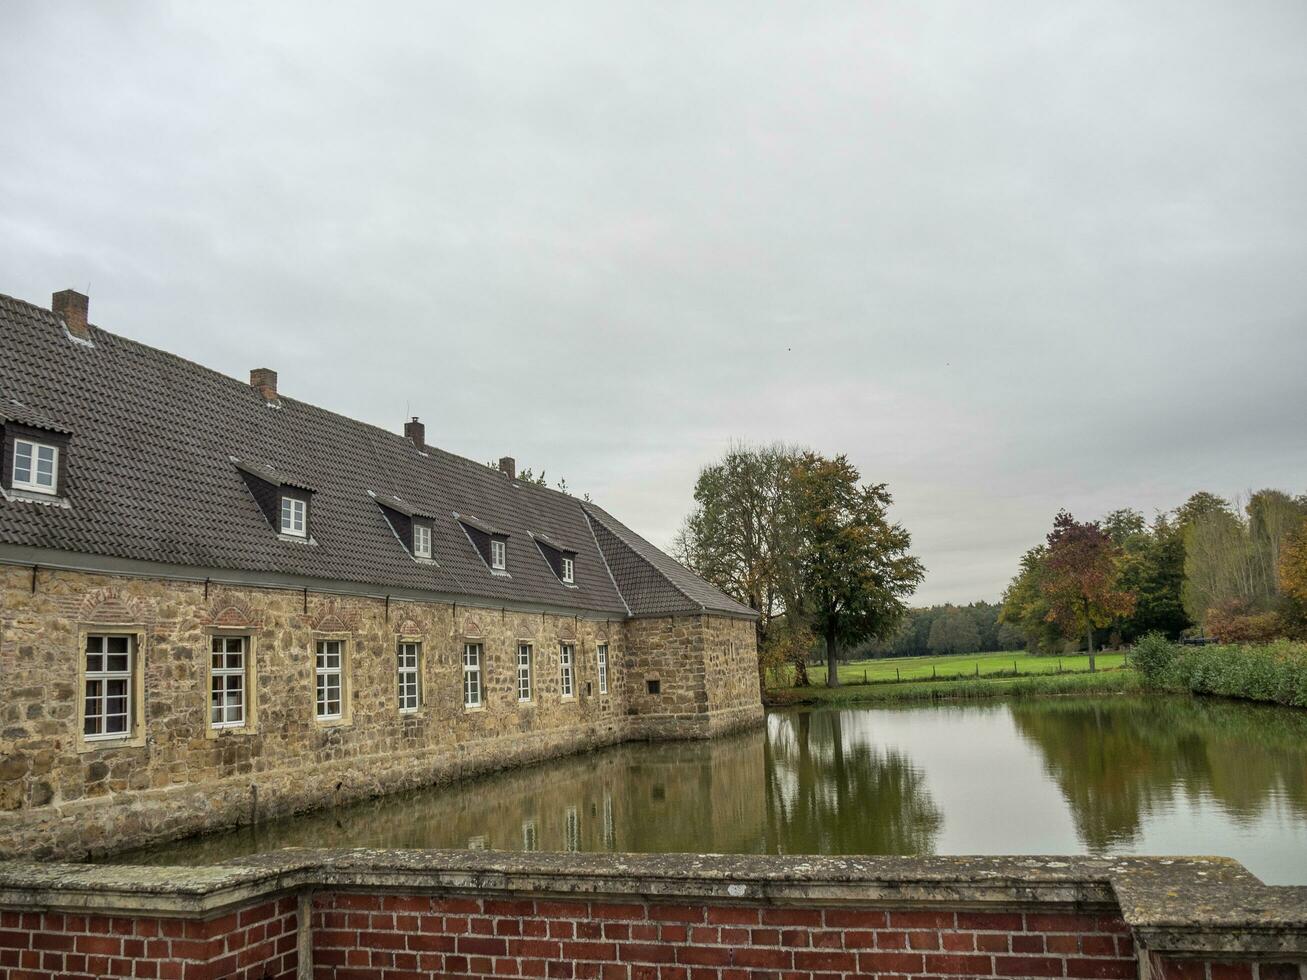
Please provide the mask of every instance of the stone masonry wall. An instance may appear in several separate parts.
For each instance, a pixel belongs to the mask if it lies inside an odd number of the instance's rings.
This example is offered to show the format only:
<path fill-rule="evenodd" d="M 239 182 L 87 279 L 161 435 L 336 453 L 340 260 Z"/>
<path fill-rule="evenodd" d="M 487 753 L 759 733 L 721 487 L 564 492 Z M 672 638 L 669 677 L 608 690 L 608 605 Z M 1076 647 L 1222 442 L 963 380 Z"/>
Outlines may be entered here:
<path fill-rule="evenodd" d="M 0 855 L 82 857 L 397 790 L 638 737 L 705 736 L 712 730 L 704 687 L 704 632 L 698 618 L 623 622 L 400 601 L 210 585 L 157 580 L 38 570 L 33 592 L 31 568 L 0 567 Z M 138 688 L 143 716 L 132 738 L 111 743 L 83 741 L 79 718 L 79 667 L 86 634 L 98 630 L 134 633 L 141 641 Z M 212 635 L 235 632 L 252 639 L 254 712 L 245 728 L 216 730 L 208 726 L 208 658 Z M 347 677 L 346 715 L 338 722 L 319 721 L 314 712 L 314 649 L 322 637 L 346 641 Z M 422 705 L 414 715 L 399 712 L 396 655 L 400 638 L 422 642 Z M 463 646 L 468 640 L 483 644 L 483 708 L 469 709 L 463 705 Z M 650 660 L 643 650 L 644 636 L 659 637 L 657 668 L 666 693 L 632 700 Z M 515 656 L 520 640 L 533 644 L 531 701 L 517 700 Z M 561 642 L 575 643 L 574 694 L 561 696 L 559 650 Z M 608 643 L 609 694 L 599 693 L 596 645 Z M 652 728 L 640 724 L 641 713 L 661 710 L 670 700 L 675 711 Z M 757 700 L 738 714 L 762 717 Z"/>
<path fill-rule="evenodd" d="M 700 615 L 629 621 L 627 629 L 627 711 L 634 737 L 659 738 L 693 735 L 703 737 L 758 723 L 763 715 L 757 682 L 756 642 L 753 621 Z M 658 693 L 651 693 L 649 681 L 658 681 Z"/>

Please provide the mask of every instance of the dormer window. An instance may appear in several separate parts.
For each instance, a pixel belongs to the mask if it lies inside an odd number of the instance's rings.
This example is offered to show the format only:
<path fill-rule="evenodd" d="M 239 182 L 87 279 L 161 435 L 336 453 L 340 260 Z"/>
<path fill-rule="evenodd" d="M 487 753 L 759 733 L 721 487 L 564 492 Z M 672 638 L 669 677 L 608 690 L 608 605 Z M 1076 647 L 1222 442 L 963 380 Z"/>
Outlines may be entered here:
<path fill-rule="evenodd" d="M 307 502 L 301 499 L 283 495 L 281 499 L 280 524 L 281 533 L 302 537 L 307 535 Z"/>
<path fill-rule="evenodd" d="M 11 488 L 52 495 L 57 493 L 58 447 L 24 439 L 15 439 L 13 445 L 13 456 Z"/>
<path fill-rule="evenodd" d="M 493 526 L 470 515 L 454 513 L 454 517 L 459 523 L 490 574 L 511 579 L 511 575 L 507 570 L 507 542 L 509 535 L 507 531 Z"/>
<path fill-rule="evenodd" d="M 559 581 L 566 586 L 575 588 L 575 562 L 576 550 L 545 534 L 533 531 L 532 537 L 540 552 Z"/>
<path fill-rule="evenodd" d="M 238 470 L 259 509 L 272 528 L 285 540 L 302 541 L 309 544 L 316 544 L 309 529 L 309 510 L 313 489 L 279 472 L 269 465 L 235 457 L 228 457 Z"/>
<path fill-rule="evenodd" d="M 413 523 L 413 553 L 415 557 L 430 559 L 432 554 L 431 528 L 423 523 Z"/>
<path fill-rule="evenodd" d="M 506 570 L 506 541 L 497 538 L 493 538 L 490 543 L 491 559 L 491 568 L 497 570 Z"/>

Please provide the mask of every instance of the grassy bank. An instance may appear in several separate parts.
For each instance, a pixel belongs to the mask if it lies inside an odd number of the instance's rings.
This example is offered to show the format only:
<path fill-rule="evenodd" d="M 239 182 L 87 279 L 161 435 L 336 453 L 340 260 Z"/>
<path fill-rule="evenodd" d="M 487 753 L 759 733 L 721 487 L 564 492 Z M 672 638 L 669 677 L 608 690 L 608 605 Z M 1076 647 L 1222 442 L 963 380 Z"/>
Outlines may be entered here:
<path fill-rule="evenodd" d="M 839 678 L 842 684 L 876 683 L 1004 677 L 1038 674 L 1054 674 L 1087 671 L 1089 667 L 1089 656 L 1081 654 L 1062 657 L 1034 655 L 1025 651 L 1005 651 L 993 653 L 871 659 L 841 663 L 839 667 Z M 1108 652 L 1097 655 L 1096 664 L 1100 670 L 1119 668 L 1125 664 L 1125 653 Z M 825 685 L 826 667 L 810 667 L 809 675 L 814 685 Z"/>
<path fill-rule="evenodd" d="M 1307 644 L 1286 641 L 1255 645 L 1217 645 L 1194 647 L 1175 645 L 1156 634 L 1141 640 L 1135 651 L 1135 660 L 1146 687 L 1156 690 L 1183 691 L 1307 708 Z"/>
<path fill-rule="evenodd" d="M 810 704 L 876 703 L 972 700 L 1005 697 L 1034 697 L 1068 695 L 1093 695 L 1137 692 L 1141 689 L 1140 678 L 1133 669 L 1119 668 L 1091 673 L 1038 674 L 957 680 L 869 684 L 852 684 L 832 689 L 824 686 L 768 688 L 765 701 L 771 706 Z"/>

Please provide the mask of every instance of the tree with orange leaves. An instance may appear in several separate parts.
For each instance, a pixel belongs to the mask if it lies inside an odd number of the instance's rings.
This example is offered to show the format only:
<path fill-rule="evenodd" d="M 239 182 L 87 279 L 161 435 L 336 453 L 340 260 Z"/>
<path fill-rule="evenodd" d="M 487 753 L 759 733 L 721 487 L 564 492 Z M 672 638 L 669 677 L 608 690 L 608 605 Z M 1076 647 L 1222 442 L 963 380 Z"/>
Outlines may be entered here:
<path fill-rule="evenodd" d="M 1087 635 L 1090 670 L 1095 670 L 1093 630 L 1097 627 L 1107 626 L 1117 617 L 1129 616 L 1134 609 L 1135 595 L 1119 588 L 1121 551 L 1096 522 L 1077 522 L 1065 509 L 1056 516 L 1053 529 L 1048 535 L 1043 577 L 1040 588 L 1049 606 L 1047 617 L 1069 639 L 1079 635 Z"/>

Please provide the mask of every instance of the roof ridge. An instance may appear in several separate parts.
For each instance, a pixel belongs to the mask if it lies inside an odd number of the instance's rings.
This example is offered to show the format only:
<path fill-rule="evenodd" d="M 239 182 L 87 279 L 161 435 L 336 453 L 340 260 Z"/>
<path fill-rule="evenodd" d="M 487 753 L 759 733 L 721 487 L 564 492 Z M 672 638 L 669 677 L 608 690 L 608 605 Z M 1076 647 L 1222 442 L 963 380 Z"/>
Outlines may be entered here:
<path fill-rule="evenodd" d="M 617 583 L 607 558 L 594 530 L 594 522 L 589 514 L 583 506 L 582 512 L 598 553 L 615 591 L 626 610 L 628 617 L 633 616 L 633 611 L 623 592 Z"/>
<path fill-rule="evenodd" d="M 581 506 L 588 519 L 593 519 L 603 526 L 610 533 L 625 545 L 630 551 L 691 604 L 702 612 L 707 612 L 707 606 L 701 601 L 696 599 L 636 548 L 622 535 L 601 518 L 590 513 L 591 507 L 609 516 L 594 504 Z M 621 591 L 619 587 L 619 596 Z"/>

